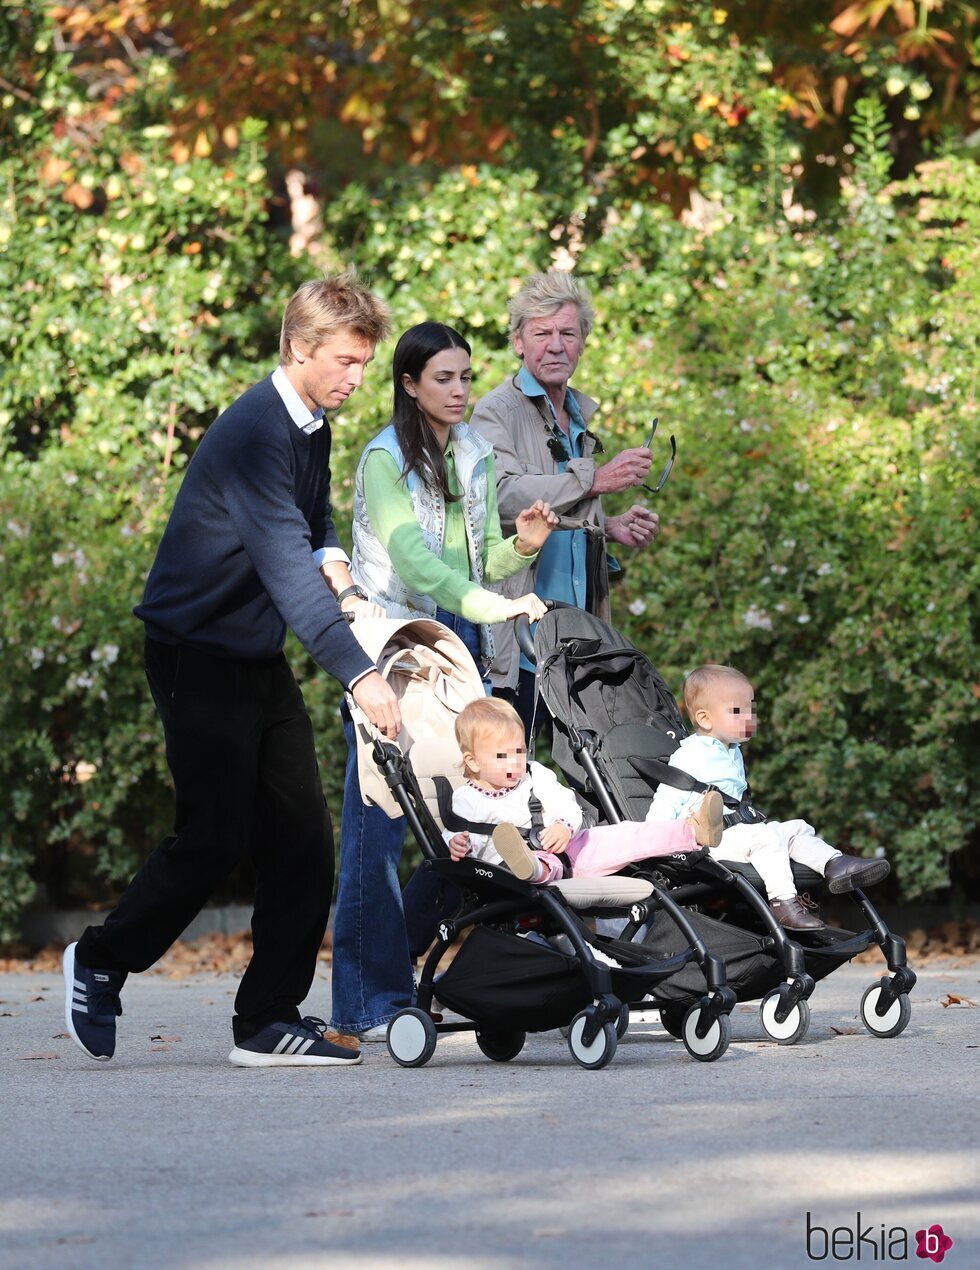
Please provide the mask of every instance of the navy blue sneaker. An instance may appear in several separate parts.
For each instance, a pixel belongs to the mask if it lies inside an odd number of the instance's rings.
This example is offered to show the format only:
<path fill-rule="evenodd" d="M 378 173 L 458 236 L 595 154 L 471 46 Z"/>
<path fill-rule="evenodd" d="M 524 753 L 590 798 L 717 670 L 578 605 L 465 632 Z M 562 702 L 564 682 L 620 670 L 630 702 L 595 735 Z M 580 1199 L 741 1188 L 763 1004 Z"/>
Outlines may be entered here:
<path fill-rule="evenodd" d="M 114 1054 L 116 1035 L 116 1016 L 123 1014 L 119 995 L 125 976 L 120 972 L 90 969 L 79 964 L 75 956 L 77 943 L 72 943 L 65 950 L 63 957 L 63 972 L 65 983 L 65 1015 L 68 1031 L 80 1048 L 90 1057 L 98 1061 L 109 1061 Z"/>
<path fill-rule="evenodd" d="M 229 1055 L 230 1061 L 237 1065 L 249 1067 L 350 1065 L 358 1064 L 363 1060 L 355 1038 L 328 1031 L 326 1022 L 316 1017 L 306 1017 L 296 1022 L 278 1022 L 270 1025 L 248 1040 L 237 1042 Z"/>

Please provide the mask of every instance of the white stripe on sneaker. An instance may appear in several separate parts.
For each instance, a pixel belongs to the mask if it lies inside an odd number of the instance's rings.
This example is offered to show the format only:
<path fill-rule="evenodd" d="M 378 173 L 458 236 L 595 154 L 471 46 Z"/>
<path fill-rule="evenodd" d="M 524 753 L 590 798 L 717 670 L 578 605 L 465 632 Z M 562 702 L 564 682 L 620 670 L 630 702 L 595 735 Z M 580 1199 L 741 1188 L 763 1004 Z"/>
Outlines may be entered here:
<path fill-rule="evenodd" d="M 289 1034 L 285 1034 L 280 1042 L 276 1046 L 273 1053 L 278 1054 L 284 1052 L 293 1039 Z"/>
<path fill-rule="evenodd" d="M 299 1055 L 304 1054 L 311 1048 L 314 1043 L 313 1039 L 309 1039 L 304 1042 L 301 1047 L 300 1047 L 292 1052 Z"/>

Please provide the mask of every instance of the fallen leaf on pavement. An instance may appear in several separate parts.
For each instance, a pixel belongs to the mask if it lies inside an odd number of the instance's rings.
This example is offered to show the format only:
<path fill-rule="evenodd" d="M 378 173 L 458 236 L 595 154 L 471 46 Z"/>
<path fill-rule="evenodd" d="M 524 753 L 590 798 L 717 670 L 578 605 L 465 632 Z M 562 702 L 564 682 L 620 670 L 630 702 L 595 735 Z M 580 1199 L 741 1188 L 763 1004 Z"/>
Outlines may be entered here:
<path fill-rule="evenodd" d="M 940 1002 L 943 1008 L 959 1005 L 964 1005 L 968 1007 L 977 1007 L 977 1002 L 971 999 L 950 993 Z"/>

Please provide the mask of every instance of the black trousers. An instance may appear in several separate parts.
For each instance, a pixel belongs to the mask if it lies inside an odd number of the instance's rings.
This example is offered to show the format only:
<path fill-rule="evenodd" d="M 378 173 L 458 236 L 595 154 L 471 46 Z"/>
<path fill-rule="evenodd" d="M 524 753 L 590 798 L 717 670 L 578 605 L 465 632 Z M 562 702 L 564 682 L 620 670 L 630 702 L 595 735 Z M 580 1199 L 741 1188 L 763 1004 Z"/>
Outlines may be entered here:
<path fill-rule="evenodd" d="M 317 954 L 326 928 L 333 882 L 333 838 L 318 769 L 312 726 L 301 693 L 284 656 L 260 664 L 215 657 L 185 646 L 146 640 L 145 671 L 164 728 L 167 758 L 176 790 L 175 830 L 151 853 L 102 927 L 88 927 L 76 950 L 82 965 L 138 973 L 156 962 L 196 916 L 219 883 L 249 850 L 254 861 L 253 955 L 236 995 L 235 1039 L 244 1040 L 274 1021 L 294 1021 L 313 981 Z"/>

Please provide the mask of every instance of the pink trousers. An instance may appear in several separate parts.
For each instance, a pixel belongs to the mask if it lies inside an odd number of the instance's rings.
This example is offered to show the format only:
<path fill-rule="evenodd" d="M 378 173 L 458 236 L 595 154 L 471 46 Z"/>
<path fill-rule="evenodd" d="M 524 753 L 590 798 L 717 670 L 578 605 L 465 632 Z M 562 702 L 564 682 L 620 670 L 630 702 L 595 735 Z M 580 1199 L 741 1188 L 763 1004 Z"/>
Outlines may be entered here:
<path fill-rule="evenodd" d="M 615 874 L 626 865 L 658 856 L 690 852 L 698 849 L 693 828 L 687 822 L 676 821 L 624 822 L 620 824 L 579 830 L 570 840 L 565 853 L 571 865 L 572 877 L 600 877 Z M 546 852 L 535 852 L 547 872 L 536 881 L 544 885 L 562 878 L 561 856 Z"/>

